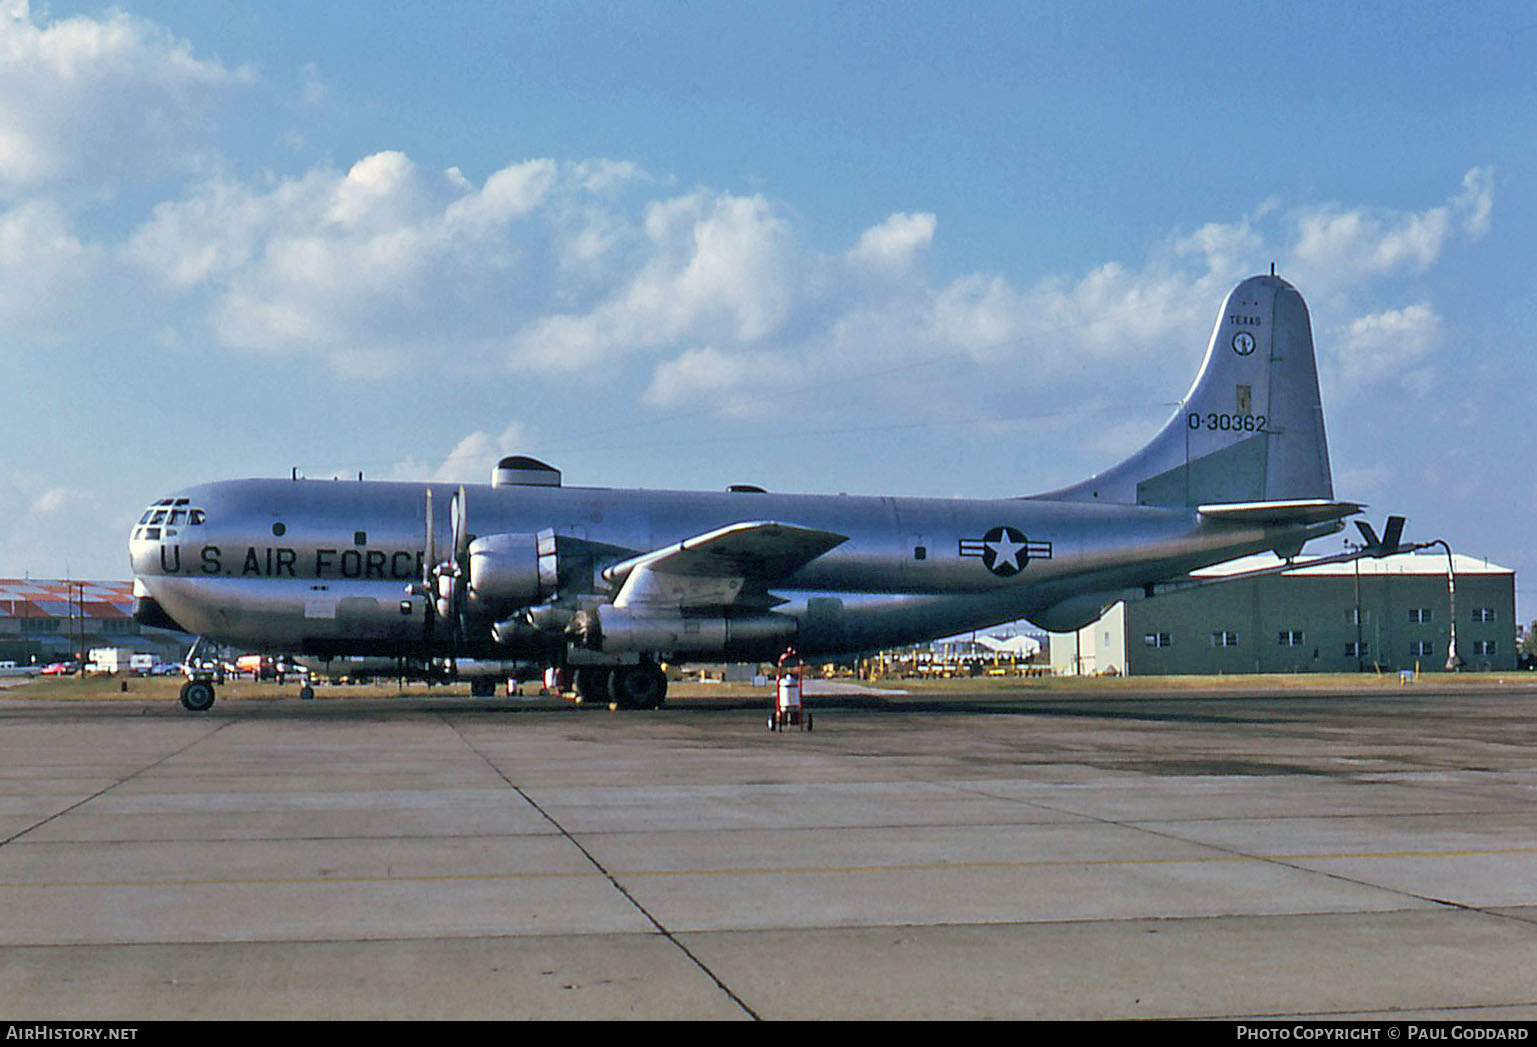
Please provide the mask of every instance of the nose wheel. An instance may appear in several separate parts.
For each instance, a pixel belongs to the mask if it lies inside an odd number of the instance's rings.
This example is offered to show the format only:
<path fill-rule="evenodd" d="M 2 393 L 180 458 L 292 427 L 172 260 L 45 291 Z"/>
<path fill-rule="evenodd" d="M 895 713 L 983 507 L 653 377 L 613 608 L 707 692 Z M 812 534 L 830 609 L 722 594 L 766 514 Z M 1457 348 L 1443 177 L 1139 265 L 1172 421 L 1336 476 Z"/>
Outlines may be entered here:
<path fill-rule="evenodd" d="M 195 679 L 187 682 L 181 687 L 180 698 L 181 704 L 189 711 L 198 712 L 207 711 L 214 703 L 216 695 L 213 681 Z"/>

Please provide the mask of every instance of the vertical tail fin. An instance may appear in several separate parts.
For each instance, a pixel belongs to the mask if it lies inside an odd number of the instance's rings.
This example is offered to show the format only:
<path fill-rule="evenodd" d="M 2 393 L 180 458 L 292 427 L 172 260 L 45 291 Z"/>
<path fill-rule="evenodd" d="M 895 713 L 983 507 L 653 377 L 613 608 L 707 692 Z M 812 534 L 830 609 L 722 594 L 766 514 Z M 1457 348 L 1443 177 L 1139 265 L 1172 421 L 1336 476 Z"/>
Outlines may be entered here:
<path fill-rule="evenodd" d="M 1308 310 L 1300 294 L 1288 282 L 1273 276 L 1255 276 L 1241 282 L 1223 302 L 1201 369 L 1176 414 L 1147 445 L 1119 465 L 1082 482 L 1037 498 L 1167 506 L 1333 498 L 1333 493 Z"/>

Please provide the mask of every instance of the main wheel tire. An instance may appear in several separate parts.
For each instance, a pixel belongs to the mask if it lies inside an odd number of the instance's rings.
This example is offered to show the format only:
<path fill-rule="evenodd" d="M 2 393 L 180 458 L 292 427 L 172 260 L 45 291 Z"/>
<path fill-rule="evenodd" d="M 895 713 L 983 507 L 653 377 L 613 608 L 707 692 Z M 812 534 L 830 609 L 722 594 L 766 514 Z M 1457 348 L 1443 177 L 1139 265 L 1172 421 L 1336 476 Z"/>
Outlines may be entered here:
<path fill-rule="evenodd" d="M 576 669 L 574 675 L 574 684 L 577 695 L 582 702 L 590 701 L 606 704 L 610 699 L 608 688 L 608 670 L 590 667 Z"/>
<path fill-rule="evenodd" d="M 480 698 L 494 696 L 496 688 L 495 680 L 488 678 L 475 678 L 470 681 L 470 690 L 471 696 Z"/>
<path fill-rule="evenodd" d="M 637 665 L 615 668 L 609 676 L 609 688 L 614 701 L 620 708 L 654 709 L 661 707 L 665 701 L 667 686 L 666 675 L 659 666 L 645 661 Z"/>
<path fill-rule="evenodd" d="M 180 693 L 180 702 L 189 711 L 198 712 L 207 711 L 214 703 L 216 694 L 213 682 L 203 680 L 191 680 L 184 684 Z"/>

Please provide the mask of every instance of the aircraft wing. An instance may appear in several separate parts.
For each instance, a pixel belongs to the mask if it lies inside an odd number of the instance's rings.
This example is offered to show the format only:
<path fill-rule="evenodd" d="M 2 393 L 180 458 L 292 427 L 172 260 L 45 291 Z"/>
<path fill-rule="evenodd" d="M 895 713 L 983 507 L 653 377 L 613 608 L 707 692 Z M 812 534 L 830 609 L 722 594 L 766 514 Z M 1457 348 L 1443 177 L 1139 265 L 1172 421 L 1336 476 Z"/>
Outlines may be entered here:
<path fill-rule="evenodd" d="M 612 604 L 616 607 L 722 607 L 736 602 L 746 595 L 756 595 L 848 539 L 846 535 L 774 521 L 753 521 L 732 524 L 629 559 L 604 570 L 605 579 L 620 586 Z"/>
<path fill-rule="evenodd" d="M 1207 504 L 1198 506 L 1199 515 L 1207 519 L 1238 524 L 1261 525 L 1311 524 L 1336 520 L 1361 512 L 1366 507 L 1358 503 L 1318 499 L 1303 500 Z"/>

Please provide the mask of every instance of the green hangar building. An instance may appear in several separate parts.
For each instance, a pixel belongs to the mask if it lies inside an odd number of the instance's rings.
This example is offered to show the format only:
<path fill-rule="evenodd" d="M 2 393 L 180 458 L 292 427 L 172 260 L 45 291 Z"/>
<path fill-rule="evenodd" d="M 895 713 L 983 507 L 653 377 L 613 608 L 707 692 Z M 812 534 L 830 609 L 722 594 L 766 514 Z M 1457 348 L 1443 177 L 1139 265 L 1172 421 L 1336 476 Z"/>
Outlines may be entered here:
<path fill-rule="evenodd" d="M 1453 618 L 1446 554 L 1399 555 L 1244 578 L 1115 605 L 1098 621 L 1076 632 L 1051 636 L 1052 664 L 1058 673 L 1148 675 L 1383 671 L 1396 670 L 1443 671 L 1446 667 Z M 1453 555 L 1457 650 L 1467 670 L 1515 670 L 1517 661 L 1514 571 L 1480 559 Z M 1197 573 L 1196 577 L 1217 580 L 1281 564 L 1274 556 L 1255 556 Z"/>

